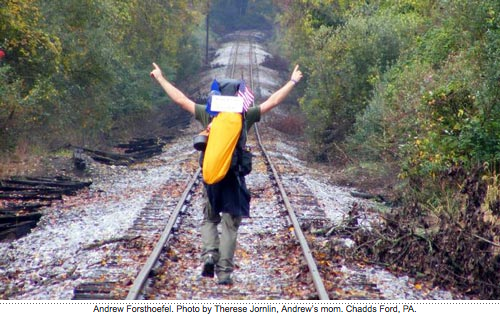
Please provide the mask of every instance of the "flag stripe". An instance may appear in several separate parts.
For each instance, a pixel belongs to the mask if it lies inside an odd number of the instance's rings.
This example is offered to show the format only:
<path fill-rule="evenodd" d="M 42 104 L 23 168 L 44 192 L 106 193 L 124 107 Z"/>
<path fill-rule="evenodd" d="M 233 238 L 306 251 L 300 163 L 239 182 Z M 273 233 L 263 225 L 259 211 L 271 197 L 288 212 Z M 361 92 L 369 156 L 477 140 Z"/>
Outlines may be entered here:
<path fill-rule="evenodd" d="M 242 97 L 244 102 L 243 105 L 245 113 L 246 112 L 252 104 L 254 100 L 254 97 L 253 92 L 249 89 L 251 88 L 247 88 L 244 81 L 241 82 L 238 93 L 238 96 Z"/>

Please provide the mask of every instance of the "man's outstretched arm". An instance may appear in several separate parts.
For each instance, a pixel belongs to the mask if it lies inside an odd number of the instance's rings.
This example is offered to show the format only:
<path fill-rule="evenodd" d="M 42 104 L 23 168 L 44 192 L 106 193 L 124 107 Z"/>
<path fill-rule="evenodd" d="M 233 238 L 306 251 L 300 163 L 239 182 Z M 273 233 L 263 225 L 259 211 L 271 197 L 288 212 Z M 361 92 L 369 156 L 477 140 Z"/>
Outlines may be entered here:
<path fill-rule="evenodd" d="M 167 80 L 163 75 L 161 70 L 156 63 L 153 63 L 153 69 L 149 75 L 159 83 L 166 93 L 175 103 L 179 105 L 185 110 L 193 114 L 195 113 L 195 102 L 189 99 L 183 92 L 178 89 Z"/>
<path fill-rule="evenodd" d="M 261 115 L 271 110 L 282 102 L 291 91 L 297 82 L 298 83 L 302 77 L 302 73 L 299 69 L 300 66 L 296 65 L 294 70 L 289 81 L 282 87 L 277 91 L 270 96 L 267 100 L 260 105 L 261 109 Z"/>

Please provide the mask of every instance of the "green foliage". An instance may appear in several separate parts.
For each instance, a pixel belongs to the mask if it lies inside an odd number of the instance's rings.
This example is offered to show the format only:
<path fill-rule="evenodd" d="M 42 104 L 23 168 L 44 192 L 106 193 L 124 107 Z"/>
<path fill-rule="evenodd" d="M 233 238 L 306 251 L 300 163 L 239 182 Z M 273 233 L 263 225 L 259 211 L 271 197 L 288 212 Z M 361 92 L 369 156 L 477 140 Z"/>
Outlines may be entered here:
<path fill-rule="evenodd" d="M 382 75 L 413 42 L 406 37 L 419 27 L 420 19 L 413 14 L 399 15 L 384 11 L 380 14 L 367 16 L 357 13 L 351 16 L 345 24 L 336 28 L 328 27 L 320 27 L 312 38 L 312 51 L 308 57 L 303 57 L 303 63 L 309 77 L 308 84 L 302 104 L 310 124 L 309 132 L 314 151 L 322 151 L 315 155 L 320 159 L 332 159 L 337 151 L 332 142 L 337 141 L 343 141 L 352 128 L 357 114 L 365 109 L 371 96 L 374 85 Z M 321 132 L 315 129 L 322 128 Z"/>
<path fill-rule="evenodd" d="M 429 117 L 420 119 L 420 127 L 419 134 L 409 146 L 412 150 L 408 153 L 410 163 L 406 167 L 410 174 L 417 174 L 421 176 L 436 176 L 450 167 L 459 164 L 465 164 L 469 166 L 477 154 L 474 152 L 475 146 L 471 144 L 474 133 L 474 127 L 478 125 L 477 118 L 477 113 L 474 103 L 475 98 L 464 85 L 452 83 L 445 88 L 438 88 L 435 92 L 431 91 L 424 95 L 422 104 L 428 106 L 425 114 Z"/>
<path fill-rule="evenodd" d="M 485 298 L 497 298 L 499 293 L 496 276 L 500 254 L 498 247 L 498 179 L 500 153 L 500 2 L 495 0 L 397 0 L 353 1 L 346 5 L 344 1 L 322 1 L 306 0 L 295 2 L 285 1 L 281 22 L 286 41 L 294 45 L 288 53 L 304 67 L 307 80 L 301 106 L 308 116 L 308 131 L 312 153 L 321 161 L 349 158 L 351 166 L 377 162 L 377 174 L 372 174 L 372 182 L 390 167 L 399 179 L 393 186 L 399 191 L 398 198 L 403 207 L 387 220 L 386 241 L 379 238 L 362 238 L 357 244 L 376 243 L 375 248 L 367 248 L 369 258 L 402 265 L 408 270 L 423 273 L 448 273 L 444 283 L 456 287 L 464 284 Z M 317 8 L 338 5 L 339 11 L 318 13 Z M 334 13 L 339 19 L 331 19 Z"/>
<path fill-rule="evenodd" d="M 57 71 L 60 55 L 61 57 L 61 45 L 57 38 L 45 30 L 41 25 L 42 15 L 37 5 L 37 1 L 31 0 L 18 1 L 10 0 L 3 0 L 0 9 L 0 33 L 3 37 L 0 40 L 0 46 L 7 50 L 7 58 L 15 74 L 23 78 L 28 85 L 33 83 L 38 76 L 43 76 L 51 73 Z"/>
<path fill-rule="evenodd" d="M 445 187 L 439 181 L 457 166 L 467 171 L 484 163 L 498 163 L 500 154 L 499 87 L 499 20 L 500 4 L 496 1 L 471 0 L 467 1 L 383 1 L 315 1 L 286 2 L 282 7 L 281 24 L 287 30 L 286 41 L 294 44 L 289 57 L 300 62 L 307 76 L 307 84 L 300 104 L 308 117 L 308 131 L 312 152 L 316 159 L 325 161 L 335 159 L 340 147 L 346 148 L 352 157 L 365 161 L 379 161 L 400 169 L 401 182 L 421 193 L 418 198 L 424 202 L 439 198 L 441 194 L 453 194 L 454 181 Z"/>
<path fill-rule="evenodd" d="M 281 25 L 287 30 L 286 41 L 295 44 L 290 56 L 301 63 L 308 78 L 301 104 L 308 117 L 308 132 L 313 154 L 320 160 L 334 160 L 340 145 L 346 146 L 347 150 L 368 161 L 388 162 L 401 168 L 400 177 L 430 185 L 451 167 L 459 165 L 468 168 L 486 162 L 498 162 L 499 150 L 499 78 L 499 2 L 472 0 L 466 1 L 417 1 L 411 0 L 395 1 L 309 1 L 282 3 Z"/>
<path fill-rule="evenodd" d="M 314 54 L 313 42 L 317 31 L 323 27 L 331 28 L 335 28 L 343 25 L 346 20 L 344 16 L 350 3 L 354 6 L 354 2 L 349 1 L 327 0 L 329 1 L 306 0 L 304 1 L 274 1 L 280 10 L 277 19 L 282 27 L 283 32 L 279 36 L 281 40 L 283 54 L 287 55 L 292 60 L 301 60 Z"/>
<path fill-rule="evenodd" d="M 479 4 L 474 1 L 458 4 L 434 12 L 420 33 L 416 35 L 418 46 L 413 50 L 409 50 L 398 60 L 397 64 L 386 72 L 375 86 L 366 110 L 358 114 L 354 132 L 348 139 L 349 149 L 360 157 L 395 164 L 401 168 L 399 176 L 410 187 L 405 196 L 424 203 L 432 203 L 433 208 L 442 208 L 442 203 L 456 198 L 457 188 L 462 183 L 459 178 L 448 180 L 449 175 L 458 170 L 468 172 L 486 163 L 496 164 L 500 155 L 498 109 L 499 94 L 498 89 L 498 68 L 493 67 L 498 60 L 498 28 L 492 2 Z M 464 21 L 464 12 L 471 12 L 475 17 Z M 457 7 L 470 9 L 459 13 Z"/>
<path fill-rule="evenodd" d="M 210 1 L 210 25 L 213 30 L 220 34 L 229 33 L 236 30 L 258 29 L 263 30 L 271 30 L 274 17 L 274 7 L 271 0 L 250 1 L 248 0 L 217 0 L 215 1 Z"/>
<path fill-rule="evenodd" d="M 200 65 L 192 62 L 199 59 L 199 50 L 191 36 L 202 16 L 197 12 L 197 2 L 173 1 L 166 2 L 158 0 L 143 2 L 139 1 L 99 0 L 53 0 L 47 1 L 19 0 L 15 1 L 4 1 L 0 7 L 0 32 L 2 36 L 0 46 L 6 49 L 7 55 L 0 74 L 4 80 L 0 85 L 0 91 L 5 92 L 0 101 L 0 123 L 3 129 L 0 133 L 0 148 L 16 145 L 15 139 L 25 139 L 28 135 L 40 137 L 40 141 L 64 143 L 64 140 L 79 144 L 94 142 L 100 137 L 107 137 L 118 119 L 146 112 L 154 105 L 151 96 L 152 84 L 148 74 L 153 61 L 161 65 L 172 80 L 195 70 Z"/>

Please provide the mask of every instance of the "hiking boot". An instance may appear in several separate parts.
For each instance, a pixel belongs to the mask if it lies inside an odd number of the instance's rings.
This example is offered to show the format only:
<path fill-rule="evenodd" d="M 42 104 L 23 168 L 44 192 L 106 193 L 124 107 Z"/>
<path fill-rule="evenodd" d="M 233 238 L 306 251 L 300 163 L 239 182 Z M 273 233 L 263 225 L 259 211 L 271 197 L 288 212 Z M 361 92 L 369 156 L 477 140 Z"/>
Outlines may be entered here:
<path fill-rule="evenodd" d="M 204 277 L 208 277 L 213 278 L 215 274 L 215 262 L 213 256 L 210 254 L 209 254 L 204 263 L 201 276 L 202 275 Z"/>
<path fill-rule="evenodd" d="M 218 271 L 217 274 L 218 280 L 218 284 L 221 285 L 232 285 L 233 283 L 233 281 L 231 277 L 231 273 L 229 272 L 222 272 Z"/>
<path fill-rule="evenodd" d="M 228 277 L 226 278 L 220 279 L 218 282 L 219 285 L 233 285 L 233 281 L 232 278 Z"/>

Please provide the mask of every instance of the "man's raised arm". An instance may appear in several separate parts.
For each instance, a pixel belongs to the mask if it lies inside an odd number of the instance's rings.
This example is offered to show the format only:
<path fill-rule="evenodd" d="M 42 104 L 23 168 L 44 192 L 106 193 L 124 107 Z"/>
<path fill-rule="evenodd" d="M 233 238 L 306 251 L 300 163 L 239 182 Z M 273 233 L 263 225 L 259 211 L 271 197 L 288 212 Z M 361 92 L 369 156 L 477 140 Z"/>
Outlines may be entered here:
<path fill-rule="evenodd" d="M 263 114 L 271 110 L 283 101 L 293 88 L 302 78 L 302 73 L 299 69 L 299 65 L 296 65 L 294 70 L 289 81 L 282 87 L 277 91 L 270 96 L 267 100 L 260 105 L 261 109 L 261 113 Z"/>
<path fill-rule="evenodd" d="M 153 69 L 149 75 L 159 83 L 166 93 L 175 103 L 179 105 L 185 110 L 193 114 L 195 113 L 195 102 L 189 99 L 183 92 L 178 89 L 167 80 L 163 75 L 161 70 L 157 64 L 153 62 Z"/>

